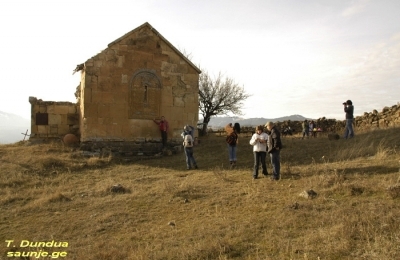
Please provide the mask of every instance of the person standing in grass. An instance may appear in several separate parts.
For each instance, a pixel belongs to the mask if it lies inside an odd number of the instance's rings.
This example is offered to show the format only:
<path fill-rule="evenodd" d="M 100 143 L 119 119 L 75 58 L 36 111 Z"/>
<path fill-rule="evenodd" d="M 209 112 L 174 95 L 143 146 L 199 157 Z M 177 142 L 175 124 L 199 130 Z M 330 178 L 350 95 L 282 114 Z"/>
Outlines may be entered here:
<path fill-rule="evenodd" d="M 272 167 L 273 169 L 273 174 L 271 178 L 273 180 L 279 180 L 280 178 L 280 151 L 282 147 L 281 136 L 280 138 L 280 133 L 276 127 L 272 122 L 267 122 L 265 126 L 267 128 L 268 140 L 268 154 L 270 155 Z"/>
<path fill-rule="evenodd" d="M 199 168 L 198 167 L 197 164 L 193 155 L 193 146 L 194 140 L 190 134 L 186 134 L 184 137 L 183 145 L 184 147 L 184 151 L 186 156 L 186 160 L 187 170 L 190 170 L 192 167 L 192 163 L 195 169 Z"/>
<path fill-rule="evenodd" d="M 309 125 L 307 119 L 305 119 L 302 124 L 302 135 L 303 133 L 302 139 L 304 139 L 304 137 L 307 137 L 308 139 L 309 135 Z"/>
<path fill-rule="evenodd" d="M 345 117 L 346 121 L 344 136 L 344 139 L 349 139 L 354 137 L 353 123 L 354 115 L 354 107 L 351 100 L 347 100 L 347 101 L 343 103 L 344 107 L 344 112 L 346 113 Z"/>
<path fill-rule="evenodd" d="M 230 168 L 232 169 L 236 167 L 236 162 L 237 160 L 236 153 L 238 141 L 238 134 L 240 134 L 240 127 L 239 123 L 235 123 L 233 127 L 231 127 L 231 129 L 227 127 L 225 128 L 227 131 L 228 137 L 227 135 L 226 139 L 228 150 L 230 164 Z"/>
<path fill-rule="evenodd" d="M 316 136 L 316 132 L 317 128 L 316 130 L 316 125 L 314 121 L 313 120 L 309 123 L 309 127 L 310 135 L 315 138 Z"/>
<path fill-rule="evenodd" d="M 261 163 L 262 169 L 262 174 L 267 177 L 266 156 L 268 139 L 268 135 L 262 131 L 264 127 L 261 125 L 255 128 L 256 131 L 251 138 L 249 143 L 253 146 L 254 162 L 253 179 L 257 179 L 258 178 L 259 168 L 260 163 Z"/>

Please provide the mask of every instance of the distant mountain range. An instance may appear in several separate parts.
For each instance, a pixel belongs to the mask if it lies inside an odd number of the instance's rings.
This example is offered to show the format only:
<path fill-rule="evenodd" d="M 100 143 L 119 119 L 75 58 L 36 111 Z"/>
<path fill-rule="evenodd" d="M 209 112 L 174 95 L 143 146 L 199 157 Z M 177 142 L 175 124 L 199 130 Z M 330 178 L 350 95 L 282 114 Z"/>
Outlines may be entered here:
<path fill-rule="evenodd" d="M 292 116 L 288 116 L 270 119 L 266 118 L 248 118 L 248 119 L 236 117 L 211 117 L 211 119 L 208 125 L 209 127 L 214 128 L 220 128 L 225 126 L 230 123 L 238 123 L 242 126 L 250 126 L 265 125 L 265 123 L 269 121 L 276 122 L 280 122 L 289 120 L 294 121 L 302 121 L 308 118 L 306 118 L 300 115 L 290 115 Z M 203 121 L 201 118 L 198 123 L 202 123 Z"/>
<path fill-rule="evenodd" d="M 24 135 L 27 129 L 30 135 L 30 130 L 31 124 L 30 120 L 24 118 L 20 116 L 0 111 L 0 144 L 5 144 L 14 143 L 20 141 L 24 139 Z M 25 137 L 29 139 L 29 136 Z"/>

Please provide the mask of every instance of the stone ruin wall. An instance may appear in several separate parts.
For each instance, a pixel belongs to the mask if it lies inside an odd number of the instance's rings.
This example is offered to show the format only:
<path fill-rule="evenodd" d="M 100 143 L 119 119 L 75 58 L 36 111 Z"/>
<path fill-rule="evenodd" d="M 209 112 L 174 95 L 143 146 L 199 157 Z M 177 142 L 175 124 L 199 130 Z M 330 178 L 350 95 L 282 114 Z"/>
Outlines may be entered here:
<path fill-rule="evenodd" d="M 371 112 L 366 112 L 361 116 L 356 116 L 354 121 L 355 125 L 355 131 L 360 131 L 374 129 L 379 128 L 396 127 L 400 127 L 400 105 L 399 104 L 389 107 L 384 107 L 379 113 L 376 109 Z M 329 133 L 337 133 L 341 134 L 344 130 L 345 124 L 345 120 L 327 119 L 323 117 L 316 120 L 315 121 L 318 127 L 322 128 L 323 131 Z M 285 121 L 276 123 L 282 128 L 289 126 L 294 129 L 298 133 L 302 131 L 301 121 Z"/>
<path fill-rule="evenodd" d="M 58 139 L 62 138 L 67 134 L 75 134 L 78 138 L 80 134 L 79 127 L 79 108 L 76 103 L 66 102 L 43 101 L 34 97 L 29 97 L 29 101 L 31 105 L 31 130 L 30 139 Z"/>

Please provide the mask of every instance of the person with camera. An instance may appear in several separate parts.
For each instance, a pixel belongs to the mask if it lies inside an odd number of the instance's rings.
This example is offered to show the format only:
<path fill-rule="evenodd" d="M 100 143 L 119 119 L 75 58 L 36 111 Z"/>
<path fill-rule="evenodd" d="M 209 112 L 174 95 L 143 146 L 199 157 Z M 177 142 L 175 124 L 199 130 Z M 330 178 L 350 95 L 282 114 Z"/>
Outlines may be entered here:
<path fill-rule="evenodd" d="M 347 100 L 347 101 L 343 103 L 345 115 L 346 122 L 345 127 L 344 135 L 344 139 L 349 139 L 354 137 L 353 123 L 354 115 L 354 107 L 351 100 Z"/>

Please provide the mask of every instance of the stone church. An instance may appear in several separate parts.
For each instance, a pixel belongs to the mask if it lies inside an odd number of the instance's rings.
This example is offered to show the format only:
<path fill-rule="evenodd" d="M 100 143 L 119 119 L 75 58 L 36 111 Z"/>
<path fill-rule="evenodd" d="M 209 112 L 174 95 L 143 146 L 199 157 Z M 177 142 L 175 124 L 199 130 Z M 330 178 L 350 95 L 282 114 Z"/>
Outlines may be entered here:
<path fill-rule="evenodd" d="M 110 43 L 106 49 L 77 66 L 74 72 L 81 71 L 81 80 L 76 92 L 77 103 L 63 102 L 43 101 L 34 97 L 29 98 L 31 105 L 31 139 L 38 139 L 61 138 L 67 134 L 73 134 L 79 138 L 82 147 L 89 149 L 95 147 L 99 149 L 106 147 L 123 147 L 127 150 L 150 151 L 157 150 L 160 146 L 160 133 L 158 127 L 153 121 L 164 115 L 169 124 L 168 138 L 170 142 L 180 142 L 183 126 L 187 124 L 196 126 L 198 119 L 198 85 L 200 70 L 154 28 L 147 22 Z"/>

